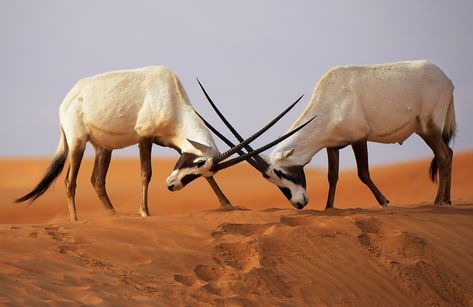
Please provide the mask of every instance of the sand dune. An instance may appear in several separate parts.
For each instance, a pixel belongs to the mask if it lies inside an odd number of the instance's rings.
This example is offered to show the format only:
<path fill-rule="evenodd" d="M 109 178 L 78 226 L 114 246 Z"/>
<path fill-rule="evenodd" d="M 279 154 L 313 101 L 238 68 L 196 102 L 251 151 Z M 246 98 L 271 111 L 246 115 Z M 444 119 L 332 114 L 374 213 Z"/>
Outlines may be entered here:
<path fill-rule="evenodd" d="M 164 180 L 173 167 L 172 161 L 153 160 L 154 175 L 150 190 L 151 218 L 137 218 L 140 190 L 138 160 L 112 160 L 108 183 L 109 194 L 118 212 L 118 217 L 107 217 L 89 182 L 92 161 L 85 160 L 79 178 L 77 196 L 79 223 L 69 223 L 62 179 L 33 205 L 11 204 L 14 198 L 30 191 L 50 161 L 44 160 L 2 160 L 0 166 L 0 303 L 6 305 L 65 305 L 190 305 L 300 306 L 379 305 L 401 306 L 414 305 L 473 305 L 473 191 L 472 186 L 473 152 L 455 155 L 452 193 L 454 204 L 450 207 L 436 207 L 431 204 L 437 188 L 427 178 L 428 160 L 372 168 L 372 177 L 392 204 L 388 209 L 380 209 L 367 188 L 356 178 L 356 171 L 342 171 L 335 204 L 337 209 L 323 211 L 327 189 L 326 172 L 321 170 L 307 170 L 310 204 L 303 212 L 292 209 L 280 192 L 249 167 L 243 165 L 218 175 L 217 180 L 226 194 L 238 208 L 231 211 L 219 209 L 217 200 L 204 180 L 198 180 L 181 191 L 172 193 L 166 190 Z"/>

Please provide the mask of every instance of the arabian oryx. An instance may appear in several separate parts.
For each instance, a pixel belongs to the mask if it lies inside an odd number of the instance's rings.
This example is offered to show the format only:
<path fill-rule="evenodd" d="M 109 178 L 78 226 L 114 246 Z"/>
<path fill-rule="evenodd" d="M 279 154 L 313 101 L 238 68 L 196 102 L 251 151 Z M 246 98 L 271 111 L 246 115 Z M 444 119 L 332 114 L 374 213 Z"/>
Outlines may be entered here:
<path fill-rule="evenodd" d="M 22 202 L 30 199 L 34 200 L 43 194 L 60 174 L 68 157 L 70 161 L 65 181 L 71 221 L 77 221 L 75 201 L 76 180 L 86 143 L 90 141 L 95 151 L 95 160 L 91 181 L 103 205 L 111 214 L 115 212 L 105 189 L 105 179 L 113 150 L 139 143 L 142 189 L 141 203 L 138 215 L 149 216 L 147 193 L 152 172 L 151 167 L 151 149 L 153 144 L 175 148 L 181 155 L 173 172 L 167 180 L 169 190 L 178 190 L 193 180 L 201 176 L 206 178 L 222 205 L 232 206 L 212 177 L 216 172 L 240 162 L 272 146 L 301 129 L 304 125 L 253 152 L 230 160 L 225 160 L 254 140 L 292 108 L 293 104 L 269 124 L 244 142 L 220 154 L 210 133 L 192 107 L 182 85 L 175 74 L 163 67 L 148 67 L 140 69 L 111 72 L 80 80 L 68 93 L 62 103 L 59 110 L 61 135 L 56 154 L 49 168 L 39 183 L 31 192 L 15 201 Z"/>
<path fill-rule="evenodd" d="M 329 191 L 326 208 L 333 208 L 339 165 L 339 149 L 351 144 L 355 156 L 360 180 L 369 187 L 381 206 L 385 206 L 389 203 L 370 178 L 368 162 L 367 141 L 383 143 L 401 143 L 414 133 L 418 134 L 432 150 L 434 154 L 430 169 L 430 177 L 435 183 L 439 171 L 439 183 L 435 204 L 450 204 L 451 170 L 453 151 L 448 145 L 455 134 L 456 126 L 453 99 L 453 85 L 439 67 L 427 61 L 409 61 L 382 65 L 337 67 L 328 71 L 316 85 L 309 104 L 291 127 L 296 127 L 316 114 L 318 119 L 305 129 L 278 144 L 269 157 L 266 178 L 274 183 L 285 186 L 283 189 L 288 199 L 306 199 L 306 184 L 303 168 L 319 150 L 327 147 Z M 296 208 L 302 209 L 306 203 L 290 201 Z M 234 129 L 229 127 L 236 136 Z"/>

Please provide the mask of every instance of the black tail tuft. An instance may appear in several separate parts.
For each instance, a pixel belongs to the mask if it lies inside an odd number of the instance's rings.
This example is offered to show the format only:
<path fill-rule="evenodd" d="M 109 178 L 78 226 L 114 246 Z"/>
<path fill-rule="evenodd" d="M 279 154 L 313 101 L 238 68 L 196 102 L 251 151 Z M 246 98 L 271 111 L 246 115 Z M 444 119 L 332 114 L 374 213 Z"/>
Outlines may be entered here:
<path fill-rule="evenodd" d="M 29 193 L 15 200 L 16 203 L 23 202 L 30 199 L 35 200 L 44 193 L 50 186 L 53 181 L 59 176 L 63 169 L 67 158 L 67 152 L 63 152 L 65 153 L 60 153 L 56 155 L 50 165 L 42 179 L 33 190 Z"/>
<path fill-rule="evenodd" d="M 431 162 L 430 168 L 429 171 L 430 177 L 432 181 L 432 182 L 436 183 L 437 181 L 437 168 L 438 170 L 437 162 L 435 158 L 436 157 L 434 157 Z"/>
<path fill-rule="evenodd" d="M 449 145 L 453 138 L 454 138 L 455 132 L 456 131 L 443 131 L 442 136 L 443 142 L 447 145 Z"/>

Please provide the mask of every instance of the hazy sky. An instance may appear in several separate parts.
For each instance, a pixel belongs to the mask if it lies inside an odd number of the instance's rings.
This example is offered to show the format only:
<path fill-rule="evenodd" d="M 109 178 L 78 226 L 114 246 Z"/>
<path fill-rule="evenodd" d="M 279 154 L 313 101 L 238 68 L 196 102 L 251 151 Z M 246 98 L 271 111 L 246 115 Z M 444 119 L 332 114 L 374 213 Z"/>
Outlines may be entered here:
<path fill-rule="evenodd" d="M 473 28 L 473 1 L 411 1 L 195 1 L 17 1 L 0 0 L 0 147 L 0 156 L 16 157 L 31 156 L 52 156 L 59 140 L 58 109 L 63 97 L 78 79 L 102 72 L 153 65 L 166 65 L 179 76 L 195 108 L 228 135 L 206 102 L 195 80 L 199 78 L 222 110 L 243 135 L 250 135 L 303 93 L 304 98 L 297 107 L 255 144 L 261 144 L 285 132 L 307 103 L 316 82 L 332 66 L 353 64 L 371 64 L 414 59 L 428 59 L 439 65 L 454 83 L 458 133 L 453 149 L 457 151 L 473 149 Z M 369 143 L 370 161 L 375 164 L 432 156 L 431 152 L 418 136 L 413 136 L 402 145 L 382 145 Z M 341 153 L 341 166 L 346 167 L 355 166 L 352 151 L 348 148 Z M 326 166 L 326 155 L 323 150 L 311 165 Z M 121 151 L 121 155 L 138 155 L 137 147 Z M 177 155 L 172 149 L 159 150 L 154 155 Z M 226 149 L 222 143 L 218 143 L 220 150 Z"/>

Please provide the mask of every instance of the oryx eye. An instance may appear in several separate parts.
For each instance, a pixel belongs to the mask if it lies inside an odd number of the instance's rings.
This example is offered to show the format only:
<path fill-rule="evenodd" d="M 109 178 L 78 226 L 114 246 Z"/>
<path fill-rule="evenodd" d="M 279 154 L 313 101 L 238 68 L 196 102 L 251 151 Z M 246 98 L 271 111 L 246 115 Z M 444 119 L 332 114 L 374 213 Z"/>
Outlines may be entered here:
<path fill-rule="evenodd" d="M 195 166 L 199 168 L 202 168 L 200 167 L 204 166 L 205 162 L 205 160 L 200 160 L 196 162 L 195 161 Z"/>

